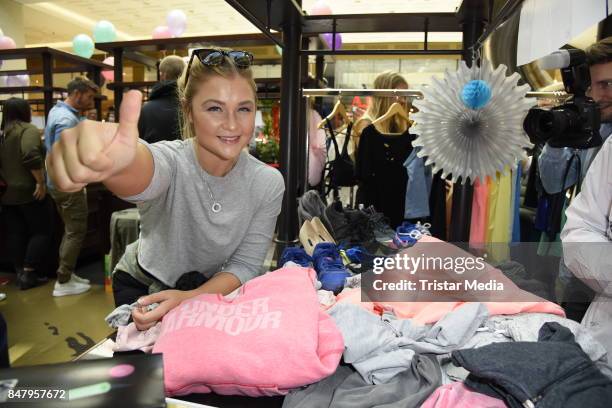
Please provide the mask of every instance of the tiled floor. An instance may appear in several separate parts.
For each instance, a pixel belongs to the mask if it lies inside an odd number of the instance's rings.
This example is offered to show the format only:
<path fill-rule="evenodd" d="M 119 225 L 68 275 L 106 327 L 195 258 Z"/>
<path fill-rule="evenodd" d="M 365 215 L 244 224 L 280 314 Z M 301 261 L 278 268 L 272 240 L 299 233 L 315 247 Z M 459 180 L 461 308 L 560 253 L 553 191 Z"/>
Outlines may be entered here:
<path fill-rule="evenodd" d="M 54 281 L 49 282 L 43 286 L 21 292 L 14 284 L 15 275 L 0 271 L 0 277 L 7 277 L 12 280 L 6 285 L 0 287 L 0 292 L 7 293 L 7 298 L 0 302 L 0 311 L 7 321 L 10 359 L 12 366 L 35 365 L 70 361 L 113 332 L 105 323 L 104 318 L 114 307 L 112 293 L 106 293 L 103 284 L 104 279 L 103 262 L 101 259 L 78 264 L 77 274 L 92 281 L 92 289 L 84 294 L 57 298 L 52 296 Z M 265 270 L 270 270 L 275 248 L 272 244 L 265 261 Z"/>
<path fill-rule="evenodd" d="M 0 277 L 9 277 L 12 281 L 4 286 L 0 286 L 0 292 L 7 293 L 7 298 L 0 302 L 0 311 L 7 321 L 10 359 L 12 366 L 34 365 L 69 361 L 95 344 L 111 333 L 112 329 L 106 325 L 104 318 L 114 307 L 112 294 L 105 292 L 103 284 L 103 268 L 101 260 L 95 260 L 79 266 L 77 274 L 92 281 L 92 289 L 84 294 L 57 298 L 52 296 L 52 291 L 55 281 L 51 281 L 43 286 L 21 292 L 14 284 L 14 274 L 0 273 Z"/>

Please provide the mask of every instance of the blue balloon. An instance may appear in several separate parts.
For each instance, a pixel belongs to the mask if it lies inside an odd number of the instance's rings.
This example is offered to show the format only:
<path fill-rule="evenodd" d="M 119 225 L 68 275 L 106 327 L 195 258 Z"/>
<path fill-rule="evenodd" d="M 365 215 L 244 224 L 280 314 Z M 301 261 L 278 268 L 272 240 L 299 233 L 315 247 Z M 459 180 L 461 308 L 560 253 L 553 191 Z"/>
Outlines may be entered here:
<path fill-rule="evenodd" d="M 94 28 L 93 35 L 95 42 L 110 42 L 115 41 L 117 35 L 115 29 L 114 25 L 110 22 L 105 20 L 100 20 Z"/>
<path fill-rule="evenodd" d="M 481 80 L 471 80 L 463 88 L 461 96 L 462 100 L 466 106 L 470 108 L 475 110 L 480 109 L 487 105 L 491 98 L 491 88 L 485 81 Z"/>
<path fill-rule="evenodd" d="M 88 35 L 84 34 L 80 34 L 75 36 L 73 40 L 73 49 L 76 54 L 82 57 L 86 58 L 90 58 L 93 54 L 94 48 L 94 44 L 92 39 Z"/>

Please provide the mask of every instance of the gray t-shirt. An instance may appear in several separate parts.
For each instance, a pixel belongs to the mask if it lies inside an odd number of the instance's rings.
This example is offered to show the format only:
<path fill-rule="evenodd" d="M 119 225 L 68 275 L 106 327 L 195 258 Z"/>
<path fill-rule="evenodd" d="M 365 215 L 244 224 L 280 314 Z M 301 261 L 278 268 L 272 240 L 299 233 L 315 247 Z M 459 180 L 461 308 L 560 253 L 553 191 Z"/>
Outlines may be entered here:
<path fill-rule="evenodd" d="M 209 278 L 220 271 L 232 273 L 243 283 L 261 274 L 264 260 L 271 243 L 277 217 L 280 212 L 285 183 L 280 172 L 268 166 L 243 151 L 234 167 L 225 177 L 215 177 L 205 172 L 197 161 L 193 140 L 164 141 L 150 144 L 140 140 L 151 151 L 154 161 L 154 174 L 150 184 L 142 193 L 122 199 L 137 203 L 141 218 L 141 226 L 138 245 L 138 262 L 147 271 L 166 285 L 173 287 L 180 276 L 186 272 L 199 271 Z M 215 199 L 223 207 L 219 213 L 213 213 L 211 197 L 206 183 L 207 181 Z"/>

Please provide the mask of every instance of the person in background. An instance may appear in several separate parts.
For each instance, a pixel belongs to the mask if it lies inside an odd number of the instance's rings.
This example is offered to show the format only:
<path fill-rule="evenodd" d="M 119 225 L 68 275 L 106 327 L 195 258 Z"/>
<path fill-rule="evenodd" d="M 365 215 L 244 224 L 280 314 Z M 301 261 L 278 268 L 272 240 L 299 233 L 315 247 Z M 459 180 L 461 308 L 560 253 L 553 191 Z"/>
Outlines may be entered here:
<path fill-rule="evenodd" d="M 353 135 L 355 146 L 359 146 L 359 138 L 363 130 L 374 121 L 385 114 L 393 103 L 398 102 L 406 106 L 407 105 L 406 98 L 398 97 L 394 98 L 373 96 L 367 110 L 355 123 L 353 129 Z M 396 72 L 390 71 L 384 71 L 375 78 L 373 86 L 374 89 L 408 89 L 409 85 L 402 75 Z M 410 125 L 396 116 L 394 119 L 380 125 L 383 127 L 378 130 L 382 133 L 404 133 Z M 355 148 L 355 156 L 357 154 Z"/>
<path fill-rule="evenodd" d="M 180 139 L 179 106 L 177 87 L 177 80 L 181 75 L 185 67 L 185 62 L 181 57 L 174 55 L 163 58 L 159 64 L 160 82 L 153 87 L 149 96 L 149 101 L 143 106 L 138 124 L 139 134 L 141 138 L 150 143 L 157 142 L 163 140 L 175 140 Z"/>
<path fill-rule="evenodd" d="M 85 113 L 85 118 L 89 120 L 97 120 L 97 110 L 94 108 L 90 109 L 88 109 Z"/>
<path fill-rule="evenodd" d="M 47 281 L 43 269 L 50 242 L 50 223 L 44 173 L 44 149 L 39 130 L 31 123 L 31 110 L 27 101 L 20 98 L 11 98 L 4 101 L 2 122 L 0 126 L 0 175 L 7 185 L 7 189 L 0 199 L 7 228 L 7 251 L 12 257 L 13 264 L 17 274 L 17 286 L 23 290 L 31 288 Z"/>
<path fill-rule="evenodd" d="M 50 177 L 47 181 L 49 193 L 54 200 L 59 214 L 64 224 L 64 231 L 59 252 L 59 266 L 57 272 L 57 280 L 54 287 L 53 296 L 62 296 L 79 294 L 90 290 L 89 280 L 80 277 L 75 274 L 76 263 L 86 234 L 88 212 L 86 192 L 84 188 L 67 193 L 57 190 Z M 77 77 L 67 84 L 68 96 L 65 101 L 58 101 L 49 113 L 45 130 L 45 143 L 47 151 L 51 151 L 56 142 L 60 143 L 60 136 L 62 132 L 78 125 L 80 121 L 79 112 L 89 109 L 93 106 L 94 98 L 99 91 L 99 87 L 91 81 L 85 78 Z"/>
<path fill-rule="evenodd" d="M 563 245 L 563 259 L 567 267 L 574 275 L 595 292 L 595 297 L 581 321 L 604 346 L 612 356 L 612 257 L 610 253 L 612 249 L 612 137 L 609 137 L 612 123 L 612 37 L 607 37 L 587 49 L 587 62 L 590 67 L 591 84 L 590 95 L 600 106 L 602 124 L 600 132 L 605 141 L 599 151 L 587 150 L 586 153 L 595 159 L 584 158 L 589 166 L 582 184 L 581 192 L 575 197 L 566 211 L 567 220 L 561 233 L 561 238 Z"/>

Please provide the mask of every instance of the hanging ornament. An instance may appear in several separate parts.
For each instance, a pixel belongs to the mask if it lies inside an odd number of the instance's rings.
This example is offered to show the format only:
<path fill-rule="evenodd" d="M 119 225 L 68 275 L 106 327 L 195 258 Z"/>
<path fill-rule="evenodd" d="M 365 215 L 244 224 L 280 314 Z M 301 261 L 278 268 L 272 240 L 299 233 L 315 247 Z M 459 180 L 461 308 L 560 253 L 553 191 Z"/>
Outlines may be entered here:
<path fill-rule="evenodd" d="M 462 92 L 461 96 L 463 101 L 465 105 L 474 110 L 483 108 L 489 101 L 491 97 L 491 90 L 489 85 L 485 81 L 479 80 L 471 80 L 464 86 Z"/>
<path fill-rule="evenodd" d="M 477 179 L 483 182 L 486 175 L 495 176 L 496 172 L 503 172 L 506 166 L 513 166 L 517 160 L 525 157 L 524 149 L 532 146 L 524 132 L 522 123 L 532 103 L 524 97 L 530 88 L 528 85 L 518 86 L 519 74 L 514 72 L 511 76 L 506 76 L 506 65 L 500 65 L 494 70 L 486 59 L 479 68 L 475 62 L 470 69 L 462 60 L 458 71 L 452 73 L 447 70 L 443 79 L 433 78 L 430 86 L 423 89 L 424 100 L 414 100 L 414 105 L 421 111 L 413 114 L 416 124 L 415 132 L 419 135 L 412 145 L 422 147 L 417 156 L 427 157 L 426 164 L 433 166 L 434 172 L 442 170 L 444 178 L 450 174 L 454 183 L 461 178 L 462 184 L 468 180 L 471 184 Z"/>

